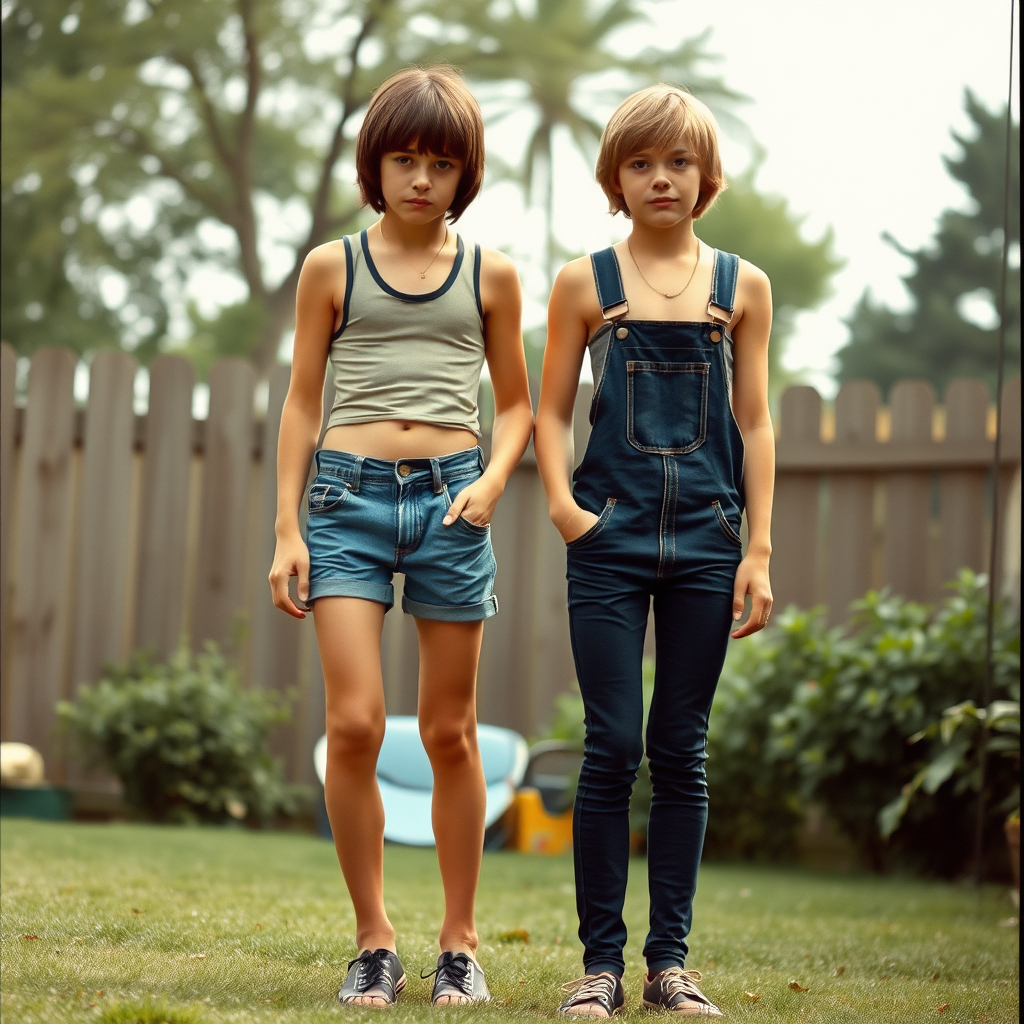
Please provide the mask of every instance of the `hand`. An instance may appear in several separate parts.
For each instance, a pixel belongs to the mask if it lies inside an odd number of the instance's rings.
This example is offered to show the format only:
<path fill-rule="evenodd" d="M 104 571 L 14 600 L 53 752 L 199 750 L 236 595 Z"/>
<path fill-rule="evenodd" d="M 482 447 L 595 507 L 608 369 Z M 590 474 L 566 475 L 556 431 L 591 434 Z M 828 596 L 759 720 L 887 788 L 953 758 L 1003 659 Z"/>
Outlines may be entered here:
<path fill-rule="evenodd" d="M 732 638 L 737 639 L 751 635 L 764 628 L 767 624 L 771 613 L 773 602 L 769 580 L 768 557 L 748 554 L 738 566 L 734 584 L 733 609 L 733 619 L 738 622 L 742 616 L 747 594 L 750 594 L 752 601 L 751 613 L 746 622 L 731 633 Z"/>
<path fill-rule="evenodd" d="M 474 526 L 485 527 L 489 525 L 497 502 L 502 493 L 502 489 L 495 486 L 485 474 L 459 492 L 448 509 L 442 521 L 444 526 L 449 526 L 461 517 Z"/>
<path fill-rule="evenodd" d="M 298 599 L 304 603 L 308 601 L 309 589 L 309 572 L 310 564 L 308 550 L 300 535 L 296 533 L 287 537 L 278 537 L 273 564 L 269 576 L 274 605 L 296 618 L 305 619 L 306 609 L 301 608 L 292 601 L 288 591 L 288 579 L 293 576 L 298 576 Z"/>
<path fill-rule="evenodd" d="M 592 528 L 598 520 L 599 516 L 575 504 L 565 513 L 551 517 L 567 545 L 582 536 Z"/>

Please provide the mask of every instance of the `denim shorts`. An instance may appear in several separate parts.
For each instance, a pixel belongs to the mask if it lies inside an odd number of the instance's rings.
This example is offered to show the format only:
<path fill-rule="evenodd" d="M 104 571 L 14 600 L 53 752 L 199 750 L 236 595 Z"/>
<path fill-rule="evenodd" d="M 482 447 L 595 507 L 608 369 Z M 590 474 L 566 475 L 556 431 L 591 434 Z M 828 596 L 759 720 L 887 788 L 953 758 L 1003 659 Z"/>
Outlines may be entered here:
<path fill-rule="evenodd" d="M 392 462 L 326 449 L 315 452 L 317 475 L 308 493 L 307 544 L 310 557 L 310 601 L 329 596 L 355 597 L 382 603 L 387 611 L 394 603 L 393 573 L 405 574 L 403 610 L 419 618 L 446 621 L 478 621 L 497 613 L 497 600 L 492 591 L 496 567 L 490 540 L 490 528 L 476 525 L 461 517 L 447 527 L 442 521 L 455 496 L 483 474 L 483 455 L 479 447 L 440 457 Z"/>

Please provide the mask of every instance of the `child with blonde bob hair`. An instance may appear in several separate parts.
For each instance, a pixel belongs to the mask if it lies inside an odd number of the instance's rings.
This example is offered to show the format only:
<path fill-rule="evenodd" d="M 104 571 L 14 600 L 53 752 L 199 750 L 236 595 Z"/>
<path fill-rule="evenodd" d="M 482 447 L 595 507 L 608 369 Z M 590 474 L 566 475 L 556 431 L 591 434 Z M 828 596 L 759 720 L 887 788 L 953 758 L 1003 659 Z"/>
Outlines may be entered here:
<path fill-rule="evenodd" d="M 570 984 L 561 1014 L 607 1018 L 622 1008 L 625 931 L 622 915 L 629 860 L 628 801 L 646 746 L 653 791 L 648 832 L 650 928 L 644 949 L 643 1005 L 682 1016 L 722 1016 L 698 985 L 700 973 L 684 968 L 708 805 L 704 765 L 709 712 L 729 641 L 763 629 L 772 607 L 768 568 L 775 449 L 767 397 L 771 294 L 767 276 L 745 260 L 702 244 L 694 226 L 724 188 L 715 119 L 706 106 L 681 89 L 659 84 L 630 96 L 614 113 L 603 134 L 596 173 L 613 212 L 631 220 L 631 234 L 621 243 L 562 267 L 552 290 L 535 447 L 553 522 L 566 541 L 570 632 L 586 722 L 585 753 L 574 808 L 574 858 L 585 975 Z M 582 360 L 589 349 L 594 379 L 590 437 L 581 464 L 573 473 L 573 411 Z M 652 598 L 656 641 L 655 687 L 644 737 L 641 657 Z M 745 509 L 748 529 L 746 552 L 740 532 Z M 752 614 L 740 624 L 748 596 Z"/>
<path fill-rule="evenodd" d="M 357 140 L 357 173 L 363 200 L 382 217 L 366 230 L 319 246 L 306 257 L 298 284 L 294 349 L 289 390 L 282 413 L 278 457 L 277 545 L 270 580 L 275 605 L 299 619 L 308 611 L 289 597 L 288 577 L 298 576 L 298 599 L 312 606 L 326 689 L 327 756 L 325 798 L 340 865 L 355 909 L 357 949 L 338 997 L 346 1005 L 392 1007 L 407 982 L 383 896 L 383 807 L 375 770 L 386 727 L 380 641 L 385 614 L 394 604 L 393 574 L 404 573 L 403 610 L 415 617 L 419 641 L 418 727 L 433 773 L 432 822 L 446 903 L 432 993 L 434 1006 L 479 1002 L 490 998 L 477 950 L 474 908 L 483 847 L 486 793 L 476 728 L 477 668 L 485 619 L 497 613 L 489 523 L 495 506 L 531 435 L 532 414 L 520 325 L 520 290 L 517 272 L 506 256 L 466 243 L 451 227 L 478 192 L 484 173 L 483 125 L 478 104 L 453 68 L 411 68 L 392 76 L 374 93 Z M 477 401 L 481 367 L 486 358 L 496 407 L 490 457 L 484 465 Z M 317 450 L 326 369 L 331 368 L 334 399 L 321 449 Z M 299 528 L 299 508 L 305 490 L 308 508 L 305 538 Z M 315 457 L 316 477 L 306 491 L 310 464 Z"/>

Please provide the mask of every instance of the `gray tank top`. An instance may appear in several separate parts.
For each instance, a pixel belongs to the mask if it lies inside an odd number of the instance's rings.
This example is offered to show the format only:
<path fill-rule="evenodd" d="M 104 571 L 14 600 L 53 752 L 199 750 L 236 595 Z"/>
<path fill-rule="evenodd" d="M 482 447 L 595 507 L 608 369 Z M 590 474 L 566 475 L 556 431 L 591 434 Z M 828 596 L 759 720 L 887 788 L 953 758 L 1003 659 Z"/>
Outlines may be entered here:
<path fill-rule="evenodd" d="M 457 252 L 449 276 L 437 290 L 422 294 L 407 294 L 394 289 L 382 279 L 370 255 L 366 229 L 357 235 L 345 236 L 347 275 L 342 321 L 331 342 L 330 356 L 336 393 L 327 427 L 393 419 L 412 420 L 447 428 L 466 429 L 480 437 L 477 397 L 484 354 L 483 315 L 480 294 L 480 247 L 476 244 L 468 254 L 461 236 L 457 236 Z"/>

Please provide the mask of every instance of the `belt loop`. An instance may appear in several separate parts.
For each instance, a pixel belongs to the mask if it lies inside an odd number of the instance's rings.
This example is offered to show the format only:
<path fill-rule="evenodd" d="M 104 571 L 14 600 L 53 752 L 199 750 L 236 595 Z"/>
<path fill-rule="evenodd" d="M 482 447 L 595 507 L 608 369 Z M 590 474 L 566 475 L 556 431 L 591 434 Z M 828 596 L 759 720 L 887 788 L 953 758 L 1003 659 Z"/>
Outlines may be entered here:
<path fill-rule="evenodd" d="M 364 456 L 356 456 L 352 479 L 349 484 L 350 491 L 358 492 L 360 486 L 361 470 Z"/>
<path fill-rule="evenodd" d="M 434 495 L 443 493 L 443 483 L 440 465 L 438 458 L 430 458 L 430 464 L 432 477 L 433 491 Z"/>

